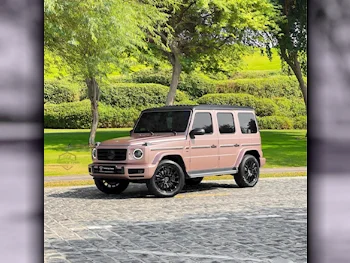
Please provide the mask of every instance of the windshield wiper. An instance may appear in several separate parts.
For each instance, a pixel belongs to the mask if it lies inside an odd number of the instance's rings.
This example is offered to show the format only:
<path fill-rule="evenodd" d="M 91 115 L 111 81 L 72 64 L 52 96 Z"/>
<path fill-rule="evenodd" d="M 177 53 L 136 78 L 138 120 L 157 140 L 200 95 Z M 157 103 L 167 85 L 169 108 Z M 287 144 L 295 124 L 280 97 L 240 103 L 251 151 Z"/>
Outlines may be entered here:
<path fill-rule="evenodd" d="M 177 135 L 177 132 L 173 130 L 170 131 L 173 133 L 175 134 L 173 135 Z"/>
<path fill-rule="evenodd" d="M 150 130 L 147 130 L 147 132 L 149 132 L 153 137 L 154 133 Z"/>

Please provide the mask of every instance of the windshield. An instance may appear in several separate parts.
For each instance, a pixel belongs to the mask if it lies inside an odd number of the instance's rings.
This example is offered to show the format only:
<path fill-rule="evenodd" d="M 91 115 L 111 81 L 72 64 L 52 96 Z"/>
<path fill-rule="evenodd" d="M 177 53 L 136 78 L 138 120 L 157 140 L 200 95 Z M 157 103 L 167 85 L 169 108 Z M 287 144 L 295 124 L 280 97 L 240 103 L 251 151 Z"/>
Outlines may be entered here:
<path fill-rule="evenodd" d="M 146 112 L 142 114 L 134 130 L 134 133 L 145 133 L 152 132 L 150 133 L 167 132 L 185 132 L 186 130 L 190 115 L 190 111 L 169 111 L 167 112 Z"/>

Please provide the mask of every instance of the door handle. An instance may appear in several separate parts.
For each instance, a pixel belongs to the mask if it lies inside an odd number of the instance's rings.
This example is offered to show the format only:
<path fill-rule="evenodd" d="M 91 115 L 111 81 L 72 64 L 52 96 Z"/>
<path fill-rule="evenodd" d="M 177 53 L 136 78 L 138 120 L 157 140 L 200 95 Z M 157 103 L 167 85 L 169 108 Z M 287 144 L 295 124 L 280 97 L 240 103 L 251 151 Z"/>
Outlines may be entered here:
<path fill-rule="evenodd" d="M 218 146 L 214 145 L 211 145 L 211 148 L 216 148 Z"/>
<path fill-rule="evenodd" d="M 239 147 L 240 145 L 239 144 L 235 144 L 234 147 Z"/>

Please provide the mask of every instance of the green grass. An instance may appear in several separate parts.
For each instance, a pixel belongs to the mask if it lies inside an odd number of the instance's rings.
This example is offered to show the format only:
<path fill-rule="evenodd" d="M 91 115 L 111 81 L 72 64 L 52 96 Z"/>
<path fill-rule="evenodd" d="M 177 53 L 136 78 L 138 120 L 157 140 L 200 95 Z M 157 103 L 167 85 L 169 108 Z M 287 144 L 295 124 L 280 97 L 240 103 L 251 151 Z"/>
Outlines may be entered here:
<path fill-rule="evenodd" d="M 89 130 L 80 129 L 76 130 L 62 130 L 44 129 L 44 176 L 50 176 L 73 175 L 87 174 L 87 167 L 91 160 L 89 147 L 87 145 L 89 134 Z M 285 130 L 281 131 L 271 130 L 265 130 L 261 132 L 264 155 L 267 159 L 266 168 L 279 167 L 297 167 L 306 166 L 306 145 L 305 130 Z M 96 141 L 102 141 L 113 138 L 128 136 L 129 132 L 131 128 L 124 128 L 122 129 L 98 129 L 96 136 Z"/>
<path fill-rule="evenodd" d="M 250 71 L 254 70 L 255 71 L 259 70 L 263 71 L 280 70 L 281 70 L 281 61 L 276 49 L 272 49 L 272 60 L 270 61 L 266 54 L 262 55 L 259 50 L 257 50 L 253 53 L 242 58 L 243 62 L 243 66 L 242 70 L 245 71 Z"/>

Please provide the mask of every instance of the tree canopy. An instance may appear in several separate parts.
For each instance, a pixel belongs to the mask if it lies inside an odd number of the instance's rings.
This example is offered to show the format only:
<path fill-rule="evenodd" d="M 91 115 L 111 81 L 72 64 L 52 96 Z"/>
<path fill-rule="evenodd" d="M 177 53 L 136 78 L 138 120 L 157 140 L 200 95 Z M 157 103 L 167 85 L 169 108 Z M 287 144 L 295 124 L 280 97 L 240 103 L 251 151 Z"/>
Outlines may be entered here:
<path fill-rule="evenodd" d="M 221 71 L 231 71 L 233 66 L 236 66 L 244 47 L 243 42 L 250 38 L 261 37 L 256 34 L 249 34 L 249 32 L 268 30 L 274 22 L 271 18 L 275 14 L 274 6 L 267 0 L 204 0 L 200 1 L 182 0 L 175 6 L 168 6 L 167 13 L 169 15 L 167 23 L 171 28 L 171 30 L 156 29 L 155 32 L 160 36 L 162 45 L 155 44 L 161 54 L 169 60 L 173 67 L 172 81 L 168 98 L 166 104 L 172 104 L 173 103 L 179 76 L 182 70 L 188 71 L 198 68 L 204 71 L 216 72 Z"/>
<path fill-rule="evenodd" d="M 86 83 L 91 104 L 92 112 L 92 127 L 90 135 L 89 144 L 93 145 L 98 122 L 98 112 L 99 86 L 97 80 L 101 77 L 105 76 L 111 68 L 111 64 L 115 65 L 120 63 L 122 57 L 130 53 L 143 51 L 147 53 L 147 46 L 146 41 L 152 35 L 156 44 L 159 40 L 154 33 L 159 25 L 163 26 L 166 21 L 167 14 L 163 12 L 161 8 L 157 8 L 155 0 L 145 0 L 141 2 L 134 0 L 125 1 L 119 0 L 67 0 L 63 1 L 45 0 L 44 7 L 44 25 L 45 35 L 44 40 L 45 48 L 52 51 L 65 61 L 74 74 L 78 74 Z M 163 1 L 165 7 L 168 3 Z"/>

